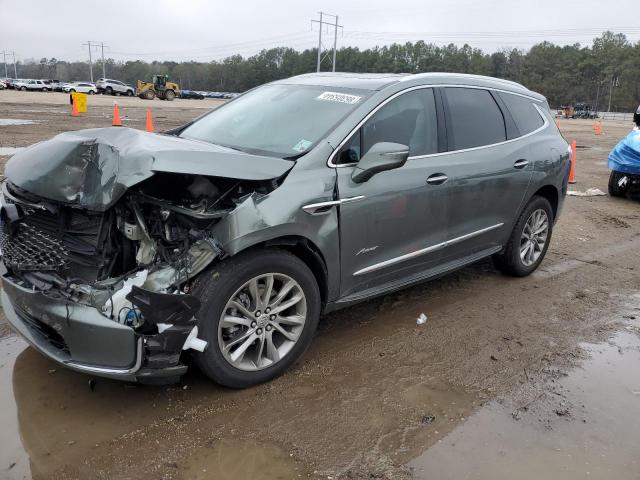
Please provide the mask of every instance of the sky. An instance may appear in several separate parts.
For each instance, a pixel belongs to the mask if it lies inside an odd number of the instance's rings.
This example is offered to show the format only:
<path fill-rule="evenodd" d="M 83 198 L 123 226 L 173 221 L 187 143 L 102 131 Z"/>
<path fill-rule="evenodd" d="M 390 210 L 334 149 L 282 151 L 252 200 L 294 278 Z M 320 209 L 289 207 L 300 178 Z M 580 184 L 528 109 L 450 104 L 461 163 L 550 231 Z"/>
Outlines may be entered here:
<path fill-rule="evenodd" d="M 105 57 L 120 61 L 140 59 L 144 60 L 211 61 L 235 54 L 250 56 L 264 48 L 287 46 L 300 50 L 318 46 L 318 24 L 310 21 L 319 19 L 319 11 L 338 16 L 340 25 L 337 46 L 357 46 L 362 48 L 421 39 L 439 45 L 451 43 L 462 45 L 466 43 L 489 52 L 508 47 L 527 48 L 546 39 L 560 45 L 579 43 L 587 45 L 605 30 L 625 33 L 632 42 L 640 41 L 637 0 L 438 0 L 318 0 L 238 0 L 234 2 L 195 0 L 155 0 L 151 2 L 111 0 L 26 0 L 0 0 L 0 63 L 4 62 L 1 51 L 15 52 L 18 61 L 53 57 L 70 61 L 88 59 L 87 41 L 105 44 Z M 323 29 L 323 44 L 328 48 L 333 46 L 333 26 Z M 91 50 L 95 60 L 100 57 L 101 50 L 98 45 Z M 325 21 L 334 22 L 335 17 L 325 16 Z"/>

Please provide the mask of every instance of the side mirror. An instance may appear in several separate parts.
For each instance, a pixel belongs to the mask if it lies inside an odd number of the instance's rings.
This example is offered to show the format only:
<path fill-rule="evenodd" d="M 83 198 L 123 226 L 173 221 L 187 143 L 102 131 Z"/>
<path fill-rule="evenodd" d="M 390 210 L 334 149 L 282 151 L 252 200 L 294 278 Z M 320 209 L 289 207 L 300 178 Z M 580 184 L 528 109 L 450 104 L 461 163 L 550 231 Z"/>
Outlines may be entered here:
<path fill-rule="evenodd" d="M 409 147 L 401 144 L 388 142 L 380 142 L 373 145 L 370 149 L 360 160 L 354 169 L 351 177 L 354 183 L 363 183 L 379 172 L 390 170 L 403 166 L 407 161 L 409 154 Z"/>

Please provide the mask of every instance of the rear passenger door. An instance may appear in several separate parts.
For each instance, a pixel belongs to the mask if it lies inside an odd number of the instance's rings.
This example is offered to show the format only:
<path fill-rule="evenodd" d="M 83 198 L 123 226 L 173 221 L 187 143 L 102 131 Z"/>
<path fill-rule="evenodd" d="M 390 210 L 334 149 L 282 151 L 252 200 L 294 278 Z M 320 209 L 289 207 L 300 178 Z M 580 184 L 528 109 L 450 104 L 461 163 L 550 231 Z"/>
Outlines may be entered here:
<path fill-rule="evenodd" d="M 445 171 L 450 185 L 450 204 L 448 210 L 448 243 L 443 254 L 444 261 L 477 254 L 482 255 L 500 247 L 508 237 L 525 195 L 532 173 L 531 152 L 527 143 L 516 140 L 519 134 L 512 117 L 498 93 L 487 89 L 470 87 L 445 87 L 442 91 L 446 122 L 448 157 Z"/>

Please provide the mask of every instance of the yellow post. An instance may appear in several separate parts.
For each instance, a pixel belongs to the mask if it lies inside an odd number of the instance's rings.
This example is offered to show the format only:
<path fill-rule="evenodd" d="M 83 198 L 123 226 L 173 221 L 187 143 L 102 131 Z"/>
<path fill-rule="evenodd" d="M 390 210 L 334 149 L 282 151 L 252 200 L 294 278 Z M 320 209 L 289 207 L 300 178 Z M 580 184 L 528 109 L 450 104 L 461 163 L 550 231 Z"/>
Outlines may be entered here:
<path fill-rule="evenodd" d="M 77 111 L 80 113 L 86 113 L 87 111 L 87 94 L 83 93 L 76 92 L 72 92 L 72 98 L 76 101 Z"/>

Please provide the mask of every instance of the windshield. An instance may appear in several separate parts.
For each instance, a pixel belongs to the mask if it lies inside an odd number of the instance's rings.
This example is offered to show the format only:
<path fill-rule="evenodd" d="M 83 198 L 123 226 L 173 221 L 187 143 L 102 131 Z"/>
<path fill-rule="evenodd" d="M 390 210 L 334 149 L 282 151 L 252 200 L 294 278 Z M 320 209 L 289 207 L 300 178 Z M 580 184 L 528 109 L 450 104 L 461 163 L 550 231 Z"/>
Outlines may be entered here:
<path fill-rule="evenodd" d="M 364 90 L 346 89 L 330 87 L 276 84 L 260 87 L 236 99 L 193 123 L 180 134 L 181 137 L 200 140 L 252 153 L 282 157 L 297 157 L 309 150 L 320 140 L 343 118 L 362 102 L 370 92 Z"/>

